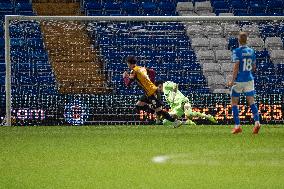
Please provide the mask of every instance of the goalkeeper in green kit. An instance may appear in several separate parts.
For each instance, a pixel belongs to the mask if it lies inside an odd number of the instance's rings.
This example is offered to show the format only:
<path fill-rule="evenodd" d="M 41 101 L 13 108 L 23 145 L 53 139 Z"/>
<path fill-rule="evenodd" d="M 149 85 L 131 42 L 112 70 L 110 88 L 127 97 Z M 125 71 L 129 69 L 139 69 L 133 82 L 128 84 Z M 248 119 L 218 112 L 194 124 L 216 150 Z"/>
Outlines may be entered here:
<path fill-rule="evenodd" d="M 191 119 L 194 117 L 206 118 L 207 119 L 213 123 L 218 123 L 212 115 L 207 115 L 204 113 L 196 112 L 192 111 L 192 108 L 188 98 L 181 93 L 178 89 L 178 84 L 175 83 L 170 81 L 163 82 L 161 81 L 157 81 L 156 84 L 157 87 L 160 92 L 164 93 L 164 94 L 166 101 L 170 106 L 171 110 L 169 113 L 176 118 L 181 118 L 184 114 L 187 119 L 186 123 L 184 124 L 191 125 L 196 125 Z M 163 123 L 165 125 L 171 124 L 171 122 L 165 119 L 164 118 Z"/>

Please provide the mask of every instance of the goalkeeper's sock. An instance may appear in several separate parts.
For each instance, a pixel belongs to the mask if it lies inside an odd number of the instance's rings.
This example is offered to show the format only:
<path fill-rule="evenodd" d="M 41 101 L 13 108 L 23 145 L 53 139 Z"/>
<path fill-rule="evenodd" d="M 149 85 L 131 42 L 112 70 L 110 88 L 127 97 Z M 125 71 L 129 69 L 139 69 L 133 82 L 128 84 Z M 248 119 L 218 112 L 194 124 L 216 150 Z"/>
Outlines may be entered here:
<path fill-rule="evenodd" d="M 138 111 L 139 112 L 142 110 L 146 112 L 154 114 L 156 112 L 151 108 L 150 107 L 147 103 L 146 105 L 142 106 L 140 106 L 136 105 L 136 108 Z"/>
<path fill-rule="evenodd" d="M 232 111 L 235 124 L 235 126 L 236 128 L 240 126 L 239 112 L 238 107 L 237 105 L 233 105 L 232 107 Z"/>
<path fill-rule="evenodd" d="M 251 110 L 253 114 L 253 117 L 255 122 L 259 122 L 259 116 L 258 109 L 256 105 L 257 104 L 253 104 L 251 105 L 250 106 Z"/>
<path fill-rule="evenodd" d="M 189 125 L 196 125 L 196 123 L 189 119 L 187 120 L 186 120 L 184 124 Z"/>
<path fill-rule="evenodd" d="M 158 116 L 162 115 L 164 119 L 166 119 L 172 122 L 176 121 L 175 120 L 175 118 L 171 117 L 169 113 L 166 111 L 162 110 L 157 112 L 156 112 Z"/>
<path fill-rule="evenodd" d="M 191 112 L 193 112 L 189 110 L 185 110 L 184 113 L 186 117 L 191 117 Z"/>
<path fill-rule="evenodd" d="M 172 125 L 172 122 L 168 121 L 170 120 L 164 119 L 163 121 L 163 125 L 167 126 Z"/>

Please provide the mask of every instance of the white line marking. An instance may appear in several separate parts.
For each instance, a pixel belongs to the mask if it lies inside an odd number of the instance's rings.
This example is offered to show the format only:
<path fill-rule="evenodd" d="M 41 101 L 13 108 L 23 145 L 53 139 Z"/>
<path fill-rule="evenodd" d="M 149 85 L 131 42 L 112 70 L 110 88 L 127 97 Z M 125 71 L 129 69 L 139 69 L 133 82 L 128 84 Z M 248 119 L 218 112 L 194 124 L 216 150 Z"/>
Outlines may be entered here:
<path fill-rule="evenodd" d="M 155 156 L 157 157 L 153 157 L 152 160 L 153 162 L 158 163 L 164 163 L 170 158 L 167 156 Z"/>
<path fill-rule="evenodd" d="M 167 163 L 170 164 L 193 165 L 206 165 L 210 166 L 233 165 L 242 166 L 240 165 L 247 166 L 258 166 L 256 165 L 270 166 L 283 167 L 284 165 L 284 159 L 280 158 L 281 159 L 276 159 L 272 157 L 271 159 L 265 159 L 247 160 L 240 160 L 240 161 L 233 159 L 231 161 L 227 159 L 214 159 L 210 157 L 213 155 L 219 155 L 221 156 L 225 154 L 229 154 L 233 156 L 238 153 L 234 152 L 211 151 L 207 151 L 205 154 L 201 153 L 200 152 L 199 157 L 197 153 L 194 156 L 190 153 L 186 153 L 168 154 L 156 156 L 152 158 L 152 163 L 163 164 Z M 252 149 L 245 151 L 247 152 L 242 152 L 242 154 L 253 154 L 257 153 L 262 154 L 267 154 L 271 153 L 276 154 L 282 153 L 284 150 L 283 148 L 275 150 L 276 149 L 270 150 L 272 149 L 259 148 L 261 149 Z"/>

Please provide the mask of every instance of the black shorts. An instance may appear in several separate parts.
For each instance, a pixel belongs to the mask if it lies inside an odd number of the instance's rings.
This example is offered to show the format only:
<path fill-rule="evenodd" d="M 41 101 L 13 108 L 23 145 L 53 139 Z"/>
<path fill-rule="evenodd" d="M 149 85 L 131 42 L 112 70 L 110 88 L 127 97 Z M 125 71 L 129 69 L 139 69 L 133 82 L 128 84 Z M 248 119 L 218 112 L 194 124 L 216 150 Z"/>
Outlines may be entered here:
<path fill-rule="evenodd" d="M 141 96 L 139 100 L 142 102 L 149 104 L 152 109 L 156 109 L 161 107 L 163 106 L 161 94 L 158 92 L 156 92 L 156 93 L 150 96 L 145 95 L 145 94 Z"/>
<path fill-rule="evenodd" d="M 142 95 L 139 99 L 139 101 L 149 104 L 150 102 L 149 97 L 148 96 L 144 94 L 145 95 Z"/>

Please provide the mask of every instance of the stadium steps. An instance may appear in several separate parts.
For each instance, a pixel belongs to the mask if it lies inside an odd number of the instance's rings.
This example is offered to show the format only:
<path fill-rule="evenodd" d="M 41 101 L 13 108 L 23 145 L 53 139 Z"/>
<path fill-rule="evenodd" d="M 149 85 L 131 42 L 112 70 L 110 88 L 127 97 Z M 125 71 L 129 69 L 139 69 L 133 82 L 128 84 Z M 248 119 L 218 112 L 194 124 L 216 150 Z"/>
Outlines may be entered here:
<path fill-rule="evenodd" d="M 79 15 L 77 16 L 82 15 L 80 11 L 80 3 L 78 2 L 71 1 L 71 2 L 66 0 L 62 1 L 63 0 L 58 1 L 54 0 L 39 0 L 35 2 L 33 2 L 33 10 L 35 10 L 38 16 L 39 15 L 45 15 L 54 16 L 52 15 L 61 16 L 69 16 L 74 15 L 72 16 Z"/>
<path fill-rule="evenodd" d="M 96 55 L 96 51 L 92 47 L 91 42 L 87 34 L 85 26 L 75 22 L 45 22 L 41 24 L 45 45 L 59 86 L 59 91 L 62 93 L 70 93 L 93 94 L 100 94 L 105 93 L 109 90 L 106 88 L 106 78 L 102 71 L 102 65 L 99 59 Z"/>
<path fill-rule="evenodd" d="M 78 22 L 43 22 L 41 25 L 44 41 L 52 67 L 54 71 L 56 79 L 58 83 L 60 93 L 101 94 L 110 91 L 106 87 L 106 78 L 102 70 L 103 68 L 99 59 L 96 55 L 96 51 L 93 47 L 87 33 L 86 27 Z M 68 1 L 44 0 L 38 1 L 32 5 L 34 5 L 34 9 L 38 15 L 80 15 L 80 2 Z"/>

